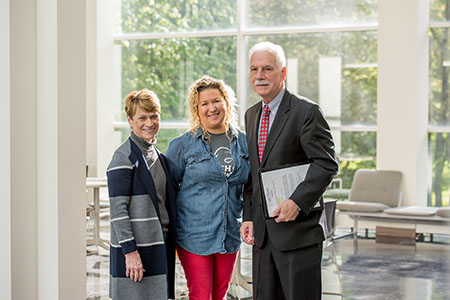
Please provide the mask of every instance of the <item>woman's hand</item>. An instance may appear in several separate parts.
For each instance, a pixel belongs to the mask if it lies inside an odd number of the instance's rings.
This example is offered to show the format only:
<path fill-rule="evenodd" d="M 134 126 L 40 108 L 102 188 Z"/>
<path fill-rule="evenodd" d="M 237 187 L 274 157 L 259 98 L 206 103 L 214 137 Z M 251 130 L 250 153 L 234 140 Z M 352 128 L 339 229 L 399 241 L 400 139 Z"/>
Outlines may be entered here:
<path fill-rule="evenodd" d="M 143 274 L 145 271 L 143 268 L 142 262 L 139 254 L 137 250 L 132 252 L 125 254 L 126 272 L 126 276 L 135 282 L 141 281 L 143 278 Z"/>

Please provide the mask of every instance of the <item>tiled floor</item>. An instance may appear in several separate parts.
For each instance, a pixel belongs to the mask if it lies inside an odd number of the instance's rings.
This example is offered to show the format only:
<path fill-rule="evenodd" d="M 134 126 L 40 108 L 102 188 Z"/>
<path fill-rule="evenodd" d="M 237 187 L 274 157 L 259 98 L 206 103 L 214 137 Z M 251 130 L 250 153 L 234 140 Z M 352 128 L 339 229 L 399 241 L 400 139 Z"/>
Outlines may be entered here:
<path fill-rule="evenodd" d="M 435 236 L 435 242 L 420 242 L 413 246 L 405 246 L 376 243 L 374 238 L 361 238 L 356 242 L 350 238 L 335 240 L 337 262 L 339 267 L 345 300 L 450 300 L 450 236 Z M 91 254 L 87 256 L 87 299 L 96 299 L 101 300 L 108 299 L 108 254 L 106 250 L 100 249 L 99 254 Z M 339 278 L 336 271 L 336 266 L 331 258 L 331 253 L 329 249 L 324 253 L 323 272 L 323 292 L 339 292 Z M 185 282 L 180 265 L 177 264 L 177 299 L 187 299 Z M 242 260 L 243 273 L 249 273 L 251 263 L 247 260 Z M 107 234 L 108 230 L 106 221 L 102 221 L 102 236 Z M 343 299 L 339 296 L 323 295 L 323 300 Z M 232 287 L 228 299 L 235 299 L 236 287 Z M 248 299 L 251 295 L 240 289 L 241 297 Z M 249 248 L 244 248 L 244 256 L 249 253 Z M 89 251 L 96 250 L 90 247 Z"/>

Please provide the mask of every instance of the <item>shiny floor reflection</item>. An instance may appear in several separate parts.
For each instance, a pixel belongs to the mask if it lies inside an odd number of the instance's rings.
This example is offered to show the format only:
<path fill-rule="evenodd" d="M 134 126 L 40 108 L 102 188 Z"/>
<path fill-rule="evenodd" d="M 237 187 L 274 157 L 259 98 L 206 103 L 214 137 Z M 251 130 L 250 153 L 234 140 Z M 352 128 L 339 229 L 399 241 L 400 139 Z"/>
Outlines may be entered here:
<path fill-rule="evenodd" d="M 344 299 L 356 300 L 450 300 L 450 236 L 435 236 L 435 242 L 420 242 L 413 246 L 407 246 L 376 243 L 374 238 L 359 238 L 356 243 L 352 238 L 339 239 L 335 242 L 337 263 L 341 276 Z M 101 248 L 97 254 L 95 248 L 89 247 L 87 258 L 87 299 L 94 300 L 109 300 L 108 293 L 109 263 L 108 252 Z M 323 291 L 332 293 L 339 292 L 339 279 L 336 271 L 336 267 L 332 260 L 330 249 L 324 251 L 323 274 Z M 186 285 L 181 266 L 177 263 L 177 299 L 188 299 Z M 250 248 L 243 248 L 242 273 L 250 274 L 250 262 L 244 258 L 250 254 Z M 234 285 L 230 290 L 228 299 L 236 299 L 237 291 Z M 250 299 L 251 295 L 240 288 L 241 299 Z M 324 295 L 323 300 L 342 299 L 340 296 Z M 106 224 L 102 222 L 102 236 L 107 233 L 108 229 Z"/>
<path fill-rule="evenodd" d="M 406 246 L 376 243 L 374 239 L 360 239 L 356 242 L 350 239 L 340 240 L 336 243 L 337 251 L 340 261 L 340 271 L 342 276 L 345 299 L 384 300 L 390 299 L 394 300 L 421 300 L 450 299 L 450 237 L 441 236 L 439 243 L 420 242 L 413 246 Z"/>

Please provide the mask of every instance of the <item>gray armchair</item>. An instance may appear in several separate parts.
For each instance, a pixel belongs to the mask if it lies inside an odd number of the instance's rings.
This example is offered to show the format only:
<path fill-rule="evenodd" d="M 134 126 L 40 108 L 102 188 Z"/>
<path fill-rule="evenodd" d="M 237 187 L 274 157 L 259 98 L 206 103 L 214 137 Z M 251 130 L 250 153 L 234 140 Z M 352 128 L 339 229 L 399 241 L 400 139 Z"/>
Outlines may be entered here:
<path fill-rule="evenodd" d="M 356 171 L 349 195 L 349 201 L 339 201 L 337 204 L 337 208 L 341 211 L 370 212 L 381 212 L 388 208 L 401 206 L 401 192 L 400 188 L 402 177 L 402 173 L 398 171 L 384 170 L 360 169 Z"/>

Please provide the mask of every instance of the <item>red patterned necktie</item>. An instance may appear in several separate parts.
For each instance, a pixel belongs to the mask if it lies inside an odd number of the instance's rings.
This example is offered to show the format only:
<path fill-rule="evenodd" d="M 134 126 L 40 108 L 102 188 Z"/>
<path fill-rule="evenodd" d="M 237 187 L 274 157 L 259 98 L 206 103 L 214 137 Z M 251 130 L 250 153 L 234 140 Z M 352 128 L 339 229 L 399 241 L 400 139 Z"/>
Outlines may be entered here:
<path fill-rule="evenodd" d="M 259 160 L 261 163 L 263 154 L 264 149 L 267 139 L 269 124 L 269 118 L 270 110 L 268 106 L 269 105 L 264 105 L 261 120 L 259 137 L 258 144 Z"/>

